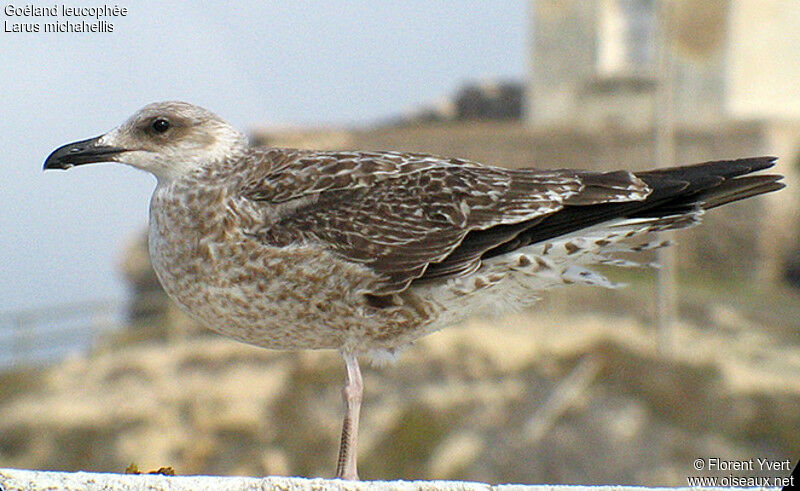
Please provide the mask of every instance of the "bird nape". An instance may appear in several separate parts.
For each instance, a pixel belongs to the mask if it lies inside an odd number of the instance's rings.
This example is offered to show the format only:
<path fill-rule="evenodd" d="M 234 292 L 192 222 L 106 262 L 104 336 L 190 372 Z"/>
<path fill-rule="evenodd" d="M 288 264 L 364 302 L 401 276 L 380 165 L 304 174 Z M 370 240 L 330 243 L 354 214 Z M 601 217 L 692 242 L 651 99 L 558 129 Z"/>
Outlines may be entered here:
<path fill-rule="evenodd" d="M 394 351 L 431 332 L 478 315 L 498 313 L 531 305 L 539 292 L 568 284 L 615 285 L 602 275 L 586 267 L 596 264 L 630 265 L 614 254 L 663 246 L 659 241 L 634 244 L 629 239 L 658 231 L 695 225 L 707 209 L 781 189 L 780 175 L 750 174 L 774 166 L 775 157 L 762 157 L 720 161 L 643 172 L 521 169 L 486 166 L 467 160 L 404 152 L 319 151 L 247 146 L 245 136 L 211 112 L 180 101 L 149 104 L 118 127 L 101 136 L 58 147 L 46 160 L 44 169 L 63 169 L 95 162 L 121 162 L 155 174 L 158 181 L 150 206 L 149 248 L 152 264 L 167 294 L 197 321 L 220 333 L 257 346 L 276 349 L 337 349 L 343 354 L 348 379 L 344 391 L 346 407 L 336 477 L 357 480 L 357 445 L 362 386 L 358 357 Z"/>

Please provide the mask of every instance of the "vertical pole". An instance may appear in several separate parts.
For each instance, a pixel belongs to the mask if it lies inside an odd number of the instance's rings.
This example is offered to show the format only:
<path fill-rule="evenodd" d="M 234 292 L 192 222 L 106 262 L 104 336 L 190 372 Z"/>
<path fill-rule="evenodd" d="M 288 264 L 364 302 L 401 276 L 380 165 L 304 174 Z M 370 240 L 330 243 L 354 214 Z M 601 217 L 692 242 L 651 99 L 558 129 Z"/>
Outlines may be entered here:
<path fill-rule="evenodd" d="M 669 37 L 670 15 L 669 0 L 660 0 L 657 4 L 656 20 L 657 38 L 657 81 L 655 114 L 655 153 L 657 167 L 668 167 L 675 164 L 674 111 L 674 90 L 673 85 L 674 75 L 673 58 Z M 663 354 L 670 354 L 674 348 L 676 323 L 678 306 L 677 295 L 677 268 L 675 247 L 667 247 L 659 250 L 658 261 L 661 266 L 657 274 L 657 313 L 658 349 Z M 663 239 L 670 239 L 673 232 L 661 232 Z"/>

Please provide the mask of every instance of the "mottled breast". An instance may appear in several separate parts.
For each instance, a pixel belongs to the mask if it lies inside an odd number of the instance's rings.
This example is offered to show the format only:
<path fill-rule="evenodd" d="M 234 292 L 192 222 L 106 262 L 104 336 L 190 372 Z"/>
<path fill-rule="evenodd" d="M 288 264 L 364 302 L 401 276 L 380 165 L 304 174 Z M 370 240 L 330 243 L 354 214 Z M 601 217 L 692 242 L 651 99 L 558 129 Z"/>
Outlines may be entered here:
<path fill-rule="evenodd" d="M 152 197 L 150 212 L 150 254 L 154 268 L 167 293 L 194 318 L 213 330 L 246 342 L 268 348 L 289 349 L 347 348 L 365 351 L 390 348 L 406 343 L 422 334 L 421 330 L 431 317 L 416 298 L 388 307 L 370 305 L 365 294 L 378 278 L 365 266 L 342 260 L 320 245 L 308 241 L 283 247 L 274 247 L 263 243 L 245 233 L 253 218 L 253 210 L 243 210 L 237 199 L 221 188 L 171 183 L 158 186 Z"/>

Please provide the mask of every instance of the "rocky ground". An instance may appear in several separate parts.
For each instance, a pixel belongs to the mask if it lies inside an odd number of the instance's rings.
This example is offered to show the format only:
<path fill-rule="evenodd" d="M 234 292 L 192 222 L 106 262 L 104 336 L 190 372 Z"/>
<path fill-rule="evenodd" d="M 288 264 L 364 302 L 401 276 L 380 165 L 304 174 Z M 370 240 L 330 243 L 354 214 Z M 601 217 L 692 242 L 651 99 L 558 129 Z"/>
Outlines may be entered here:
<path fill-rule="evenodd" d="M 800 348 L 753 327 L 731 313 L 713 328 L 685 323 L 677 330 L 674 353 L 666 357 L 657 351 L 652 330 L 633 318 L 590 315 L 563 316 L 547 314 L 522 315 L 446 330 L 422 340 L 404 352 L 395 365 L 365 369 L 365 394 L 359 468 L 364 479 L 459 479 L 491 482 L 686 485 L 686 475 L 708 475 L 691 469 L 696 458 L 747 459 L 751 458 L 796 459 L 800 454 Z M 340 388 L 345 372 L 338 354 L 331 352 L 283 353 L 257 349 L 212 335 L 105 349 L 87 358 L 76 358 L 43 371 L 5 374 L 0 382 L 0 467 L 122 472 L 133 461 L 143 470 L 171 465 L 178 474 L 207 474 L 332 476 L 342 410 Z"/>

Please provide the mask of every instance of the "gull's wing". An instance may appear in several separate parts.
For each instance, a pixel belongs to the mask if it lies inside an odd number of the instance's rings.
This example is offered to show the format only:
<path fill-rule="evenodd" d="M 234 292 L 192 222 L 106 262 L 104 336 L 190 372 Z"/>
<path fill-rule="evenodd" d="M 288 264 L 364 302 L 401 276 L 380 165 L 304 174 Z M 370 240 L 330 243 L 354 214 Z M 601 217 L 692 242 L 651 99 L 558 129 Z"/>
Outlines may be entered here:
<path fill-rule="evenodd" d="M 270 220 L 248 232 L 266 243 L 282 246 L 294 243 L 313 242 L 321 244 L 347 260 L 360 263 L 374 270 L 383 279 L 370 294 L 383 295 L 402 291 L 415 279 L 425 276 L 446 277 L 468 273 L 478 268 L 483 253 L 507 243 L 540 220 L 563 209 L 565 205 L 586 205 L 644 200 L 652 189 L 630 172 L 592 173 L 569 170 L 501 169 L 456 159 L 445 159 L 429 155 L 389 152 L 310 152 L 270 149 L 272 163 L 242 186 L 241 196 L 271 208 Z"/>

